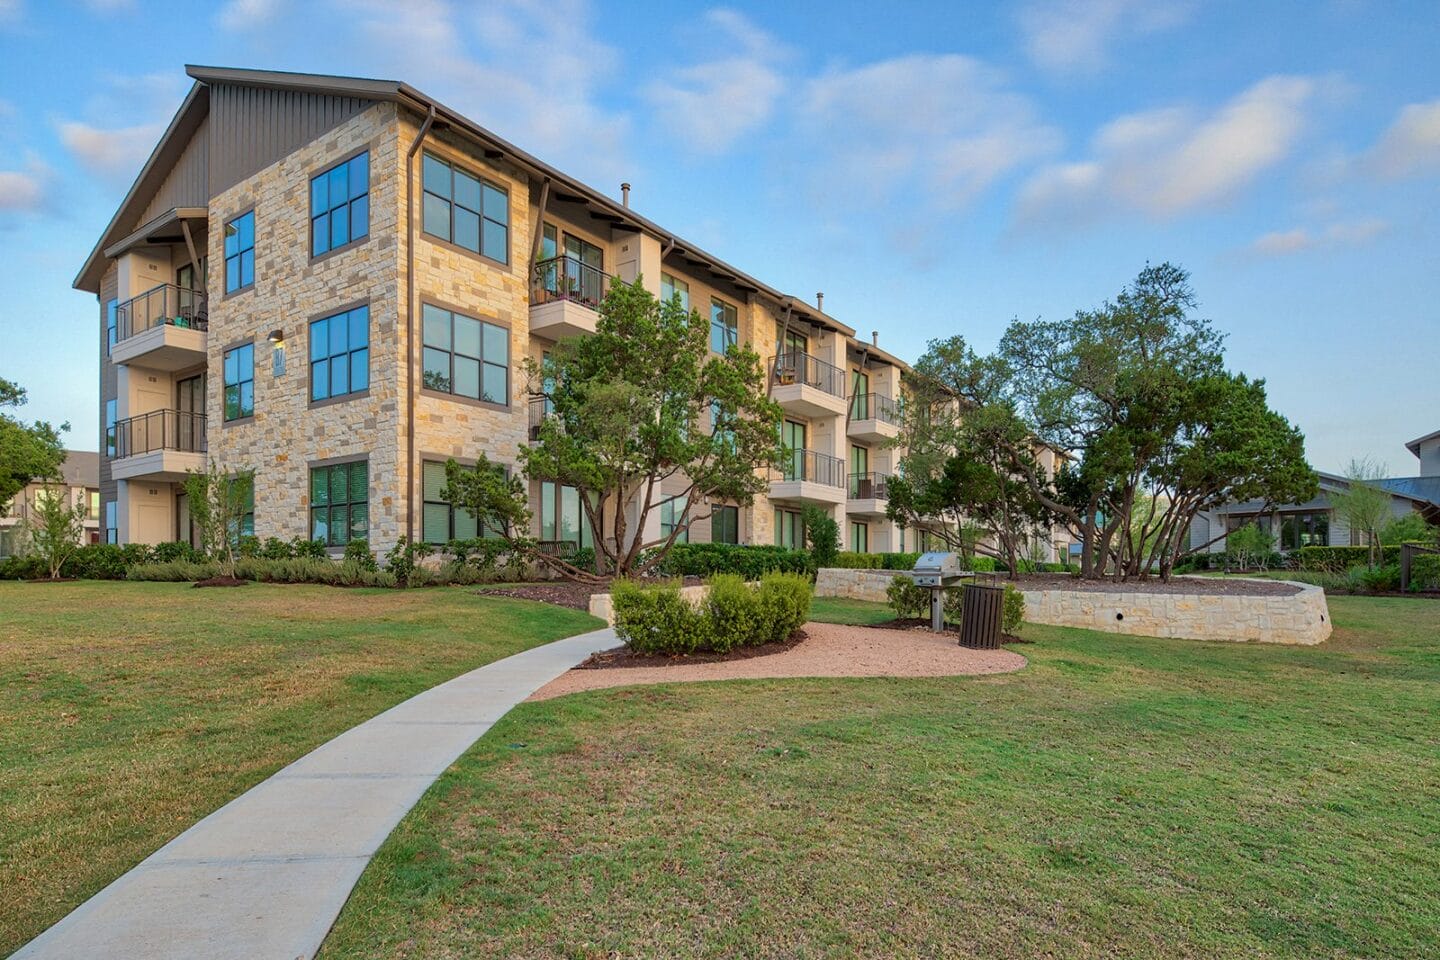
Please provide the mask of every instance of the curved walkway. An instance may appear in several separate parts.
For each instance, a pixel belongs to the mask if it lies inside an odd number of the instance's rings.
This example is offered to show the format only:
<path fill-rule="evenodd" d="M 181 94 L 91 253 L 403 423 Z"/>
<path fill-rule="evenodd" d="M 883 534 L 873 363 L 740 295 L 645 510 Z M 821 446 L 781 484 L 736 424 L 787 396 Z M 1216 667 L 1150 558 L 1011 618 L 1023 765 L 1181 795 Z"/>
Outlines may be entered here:
<path fill-rule="evenodd" d="M 571 670 L 540 688 L 530 699 L 542 700 L 580 691 L 634 685 L 743 679 L 820 677 L 932 677 L 993 674 L 1019 670 L 1028 663 L 1023 656 L 1008 649 L 978 650 L 959 647 L 953 634 L 939 635 L 923 630 L 902 630 L 810 622 L 805 625 L 807 638 L 786 652 L 735 660 L 650 667 L 623 667 Z"/>
<path fill-rule="evenodd" d="M 607 628 L 546 644 L 487 665 L 423 692 L 324 744 L 195 824 L 13 955 L 11 960 L 72 960 L 91 957 L 112 960 L 255 960 L 309 958 L 317 951 L 366 864 L 398 822 L 443 771 L 515 704 L 597 651 L 617 645 L 615 633 Z"/>

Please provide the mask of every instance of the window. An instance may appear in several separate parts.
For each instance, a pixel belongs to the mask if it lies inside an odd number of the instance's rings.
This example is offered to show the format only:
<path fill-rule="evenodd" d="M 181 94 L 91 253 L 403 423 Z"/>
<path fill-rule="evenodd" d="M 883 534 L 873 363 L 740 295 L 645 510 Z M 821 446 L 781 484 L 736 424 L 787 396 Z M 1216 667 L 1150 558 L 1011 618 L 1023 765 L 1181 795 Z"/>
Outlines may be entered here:
<path fill-rule="evenodd" d="M 688 283 L 674 277 L 667 273 L 661 273 L 661 298 L 663 302 L 668 302 L 676 296 L 680 297 L 682 309 L 688 314 L 690 310 L 690 296 Z"/>
<path fill-rule="evenodd" d="M 509 197 L 503 189 L 426 152 L 423 163 L 423 232 L 503 263 L 509 263 L 508 235 Z"/>
<path fill-rule="evenodd" d="M 475 517 L 462 508 L 456 507 L 442 497 L 447 480 L 444 462 L 426 461 L 422 464 L 422 540 L 431 543 L 445 543 L 453 539 L 473 539 L 479 536 L 490 538 L 499 537 L 501 532 L 488 526 L 481 530 Z"/>
<path fill-rule="evenodd" d="M 311 537 L 332 546 L 342 546 L 352 539 L 368 539 L 368 465 L 365 460 L 311 469 L 310 487 Z"/>
<path fill-rule="evenodd" d="M 736 505 L 714 507 L 711 519 L 711 540 L 715 543 L 739 544 L 739 509 Z"/>
<path fill-rule="evenodd" d="M 309 329 L 310 383 L 310 399 L 316 401 L 368 390 L 368 305 L 311 322 Z"/>
<path fill-rule="evenodd" d="M 505 328 L 426 304 L 423 308 L 423 386 L 427 389 L 509 406 L 509 333 Z"/>
<path fill-rule="evenodd" d="M 574 487 L 546 481 L 541 483 L 540 540 L 550 542 L 568 542 L 584 548 L 593 546 L 593 535 L 588 521 L 584 516 L 579 490 Z"/>
<path fill-rule="evenodd" d="M 224 229 L 225 277 L 225 290 L 227 294 L 251 287 L 254 282 L 254 210 L 226 222 Z"/>
<path fill-rule="evenodd" d="M 106 456 L 112 458 L 116 456 L 117 448 L 117 434 L 116 430 L 117 414 L 117 399 L 106 400 L 105 407 L 105 432 Z"/>
<path fill-rule="evenodd" d="M 799 511 L 788 510 L 777 507 L 774 511 L 774 541 L 775 545 L 793 549 L 803 549 L 805 544 L 805 533 L 802 515 Z"/>
<path fill-rule="evenodd" d="M 92 489 L 87 491 L 87 518 L 99 519 L 100 513 L 100 494 L 98 490 Z"/>
<path fill-rule="evenodd" d="M 1308 546 L 1328 546 L 1329 514 L 1324 512 L 1308 513 L 1284 514 L 1281 519 L 1278 548 L 1282 550 L 1293 550 Z"/>
<path fill-rule="evenodd" d="M 245 344 L 224 353 L 224 421 L 231 421 L 251 416 L 254 412 L 254 392 L 253 344 Z"/>
<path fill-rule="evenodd" d="M 712 298 L 711 309 L 711 328 L 710 347 L 713 352 L 723 354 L 738 342 L 738 324 L 736 307 L 717 298 Z"/>
<path fill-rule="evenodd" d="M 239 486 L 239 507 L 236 521 L 231 530 L 231 539 L 238 542 L 241 537 L 254 537 L 254 519 L 255 513 L 253 476 L 230 477 L 230 483 Z"/>
<path fill-rule="evenodd" d="M 368 151 L 313 177 L 310 185 L 312 256 L 318 256 L 368 235 Z"/>
<path fill-rule="evenodd" d="M 118 544 L 117 501 L 105 501 L 104 511 L 105 543 L 110 544 Z"/>
<path fill-rule="evenodd" d="M 660 530 L 662 539 L 668 539 L 671 535 L 685 520 L 685 514 L 687 507 L 687 500 L 683 497 L 672 497 L 662 502 L 660 506 L 661 510 Z M 675 538 L 675 543 L 688 543 L 690 530 L 686 529 L 680 531 Z"/>
<path fill-rule="evenodd" d="M 788 420 L 782 421 L 781 428 L 782 461 L 781 468 L 784 481 L 807 480 L 805 458 L 806 454 L 807 424 Z"/>
<path fill-rule="evenodd" d="M 868 523 L 851 521 L 849 525 L 850 541 L 849 551 L 860 553 L 869 553 L 868 534 Z"/>
<path fill-rule="evenodd" d="M 111 349 L 117 343 L 118 299 L 110 299 L 106 305 L 106 354 L 109 355 Z"/>
<path fill-rule="evenodd" d="M 851 392 L 851 420 L 866 420 L 871 418 L 869 375 L 858 371 L 854 371 Z"/>
<path fill-rule="evenodd" d="M 808 353 L 808 338 L 793 329 L 786 331 L 777 324 L 777 337 L 781 340 L 779 353 L 783 355 L 804 355 Z"/>

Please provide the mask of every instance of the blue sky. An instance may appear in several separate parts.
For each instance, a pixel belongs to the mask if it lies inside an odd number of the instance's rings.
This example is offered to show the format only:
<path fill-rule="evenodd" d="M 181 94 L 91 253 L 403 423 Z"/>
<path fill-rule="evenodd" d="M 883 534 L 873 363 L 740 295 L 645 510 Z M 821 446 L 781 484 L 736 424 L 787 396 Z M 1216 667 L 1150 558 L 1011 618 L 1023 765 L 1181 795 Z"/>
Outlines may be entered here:
<path fill-rule="evenodd" d="M 96 309 L 93 297 L 69 289 L 74 275 L 186 90 L 185 62 L 401 78 L 592 185 L 613 193 L 628 179 L 637 210 L 769 283 L 806 298 L 823 289 L 827 311 L 912 360 L 930 338 L 959 332 L 986 351 L 1013 317 L 1062 318 L 1111 296 L 1149 261 L 1176 261 L 1190 270 L 1205 313 L 1228 335 L 1229 366 L 1268 379 L 1272 404 L 1304 429 L 1312 463 L 1331 471 L 1368 454 L 1400 474 L 1416 469 L 1402 443 L 1440 426 L 1440 10 L 1431 2 L 1187 2 L 853 3 L 501 2 L 233 0 L 214 4 L 113 0 L 0 0 L 0 374 L 30 388 L 27 416 L 72 422 L 71 446 L 96 447 Z"/>

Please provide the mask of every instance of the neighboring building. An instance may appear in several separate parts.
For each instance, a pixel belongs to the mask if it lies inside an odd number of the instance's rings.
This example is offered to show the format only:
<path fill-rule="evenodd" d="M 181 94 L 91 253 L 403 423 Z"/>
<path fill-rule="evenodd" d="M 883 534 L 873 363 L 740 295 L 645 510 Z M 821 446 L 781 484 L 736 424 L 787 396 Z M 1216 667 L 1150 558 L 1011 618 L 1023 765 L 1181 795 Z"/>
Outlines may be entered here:
<path fill-rule="evenodd" d="M 37 498 L 62 494 L 72 506 L 85 505 L 86 514 L 83 520 L 82 543 L 101 543 L 103 533 L 100 522 L 99 454 L 92 451 L 66 450 L 59 484 L 31 483 L 17 494 L 7 511 L 0 513 L 0 559 L 22 552 L 28 540 L 27 524 Z"/>
<path fill-rule="evenodd" d="M 1328 495 L 1330 491 L 1346 489 L 1349 481 L 1344 477 L 1319 471 L 1319 494 L 1304 504 L 1286 504 L 1269 507 L 1258 501 L 1227 504 L 1214 511 L 1199 515 L 1191 526 L 1190 541 L 1192 548 L 1198 548 L 1218 537 L 1208 548 L 1209 552 L 1225 551 L 1224 534 L 1254 522 L 1275 537 L 1277 550 L 1288 551 L 1305 546 L 1329 546 L 1364 545 L 1360 533 L 1351 531 L 1343 518 L 1336 516 Z M 1420 476 L 1383 479 L 1378 484 L 1391 492 L 1391 511 L 1397 518 L 1416 511 L 1433 523 L 1440 524 L 1440 431 L 1407 443 L 1407 449 L 1420 460 Z"/>
<path fill-rule="evenodd" d="M 545 415 L 544 399 L 529 397 L 521 370 L 524 357 L 539 359 L 558 338 L 595 331 L 597 302 L 611 275 L 643 282 L 658 297 L 678 295 L 710 320 L 713 349 L 747 341 L 766 361 L 772 395 L 783 407 L 787 463 L 752 507 L 722 506 L 690 530 L 690 540 L 801 545 L 801 506 L 814 503 L 838 519 L 846 548 L 870 552 L 901 549 L 902 533 L 885 519 L 886 483 L 901 453 L 885 443 L 896 436 L 902 362 L 834 317 L 745 273 L 650 221 L 617 202 L 563 174 L 405 84 L 399 82 L 190 66 L 194 85 L 74 282 L 99 297 L 103 525 L 118 542 L 161 542 L 191 535 L 182 478 L 212 459 L 225 468 L 255 471 L 254 503 L 243 528 L 259 537 L 321 537 L 337 550 L 356 536 L 385 551 L 401 536 L 436 542 L 476 535 L 475 522 L 440 499 L 445 460 L 515 462 Z M 576 490 L 537 480 L 529 485 L 536 536 L 543 541 L 588 542 Z M 647 537 L 658 537 L 684 506 L 671 501 L 652 513 Z"/>

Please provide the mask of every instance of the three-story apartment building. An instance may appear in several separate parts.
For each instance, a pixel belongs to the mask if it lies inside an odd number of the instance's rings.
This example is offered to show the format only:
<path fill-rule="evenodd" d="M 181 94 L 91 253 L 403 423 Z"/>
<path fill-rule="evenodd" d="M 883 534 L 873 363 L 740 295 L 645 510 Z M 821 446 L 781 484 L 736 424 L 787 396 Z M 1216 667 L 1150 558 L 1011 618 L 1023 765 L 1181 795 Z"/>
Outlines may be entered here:
<path fill-rule="evenodd" d="M 886 481 L 901 452 L 886 445 L 897 433 L 902 362 L 819 308 L 770 286 L 633 212 L 626 197 L 618 202 L 574 180 L 402 82 L 190 66 L 194 85 L 74 282 L 99 298 L 102 522 L 112 539 L 156 543 L 190 535 L 183 477 L 212 459 L 226 469 L 254 471 L 254 498 L 243 529 L 260 537 L 316 537 L 337 548 L 360 536 L 382 551 L 403 535 L 432 542 L 477 535 L 475 521 L 440 498 L 445 460 L 515 462 L 545 415 L 544 398 L 531 396 L 521 368 L 561 338 L 595 331 L 596 305 L 611 276 L 642 281 L 658 297 L 678 296 L 710 322 L 712 350 L 747 341 L 767 361 L 768 389 L 784 409 L 785 464 L 753 507 L 721 506 L 689 531 L 693 541 L 800 544 L 802 505 L 814 503 L 837 517 L 848 549 L 900 550 L 903 538 L 884 518 Z M 536 537 L 583 546 L 589 538 L 576 490 L 535 479 L 530 490 Z M 666 501 L 650 520 L 657 538 L 684 508 Z"/>

